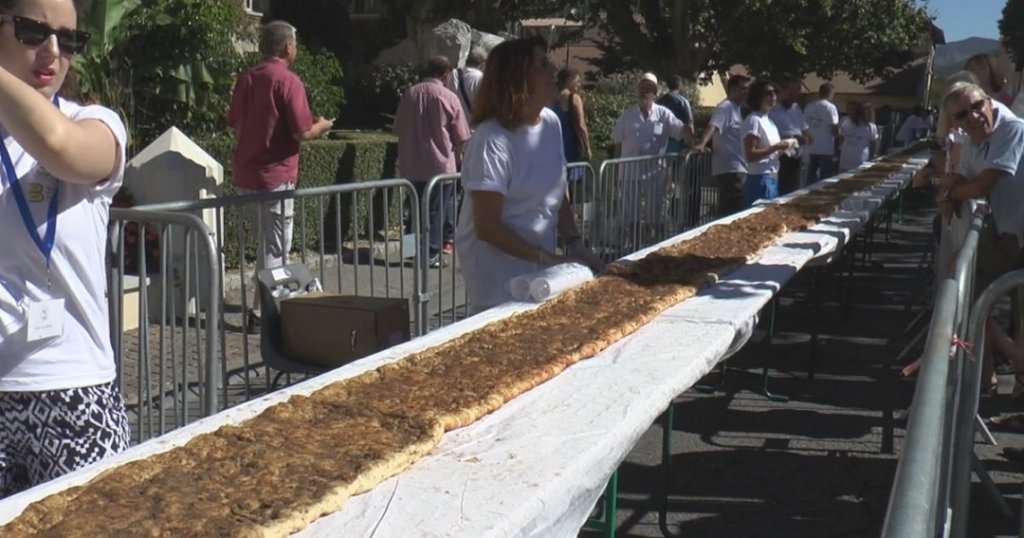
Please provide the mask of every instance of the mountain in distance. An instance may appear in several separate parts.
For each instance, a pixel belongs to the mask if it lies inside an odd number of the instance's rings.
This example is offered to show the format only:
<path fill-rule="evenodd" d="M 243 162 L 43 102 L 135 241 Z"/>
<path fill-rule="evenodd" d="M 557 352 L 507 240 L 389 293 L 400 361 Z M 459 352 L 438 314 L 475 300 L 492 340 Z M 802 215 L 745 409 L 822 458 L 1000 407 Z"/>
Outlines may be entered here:
<path fill-rule="evenodd" d="M 977 37 L 972 37 L 938 46 L 937 45 L 933 69 L 936 76 L 945 77 L 961 71 L 967 59 L 977 54 L 997 54 L 1000 48 L 999 40 Z"/>

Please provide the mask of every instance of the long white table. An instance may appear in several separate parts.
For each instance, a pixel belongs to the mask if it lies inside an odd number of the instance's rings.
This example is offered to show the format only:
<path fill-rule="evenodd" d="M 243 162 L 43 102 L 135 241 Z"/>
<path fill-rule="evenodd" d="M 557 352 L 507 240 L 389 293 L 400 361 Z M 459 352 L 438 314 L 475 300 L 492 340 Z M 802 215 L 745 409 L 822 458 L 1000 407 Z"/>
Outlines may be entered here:
<path fill-rule="evenodd" d="M 294 536 L 307 538 L 347 536 L 404 537 L 453 537 L 575 536 L 602 492 L 607 480 L 645 431 L 675 396 L 691 387 L 717 363 L 740 347 L 748 336 L 758 312 L 801 267 L 834 254 L 878 207 L 874 203 L 858 202 L 849 210 L 844 210 L 807 231 L 788 234 L 753 261 L 691 299 L 669 309 L 641 329 L 591 359 L 583 361 L 470 426 L 446 434 L 439 447 L 399 475 L 350 500 L 345 508 L 318 520 Z M 123 453 L 0 502 L 0 525 L 16 517 L 29 503 L 85 482 L 108 468 L 180 446 L 198 434 L 242 421 L 295 394 L 308 394 L 328 384 L 396 360 L 535 305 L 512 302 L 292 387 L 225 411 L 139 445 Z M 657 248 L 701 233 L 699 228 L 628 257 L 636 260 Z M 888 196 L 910 179 L 902 176 L 871 196 Z M 733 218 L 760 210 L 755 207 Z M 923 162 L 908 166 L 907 173 Z"/>

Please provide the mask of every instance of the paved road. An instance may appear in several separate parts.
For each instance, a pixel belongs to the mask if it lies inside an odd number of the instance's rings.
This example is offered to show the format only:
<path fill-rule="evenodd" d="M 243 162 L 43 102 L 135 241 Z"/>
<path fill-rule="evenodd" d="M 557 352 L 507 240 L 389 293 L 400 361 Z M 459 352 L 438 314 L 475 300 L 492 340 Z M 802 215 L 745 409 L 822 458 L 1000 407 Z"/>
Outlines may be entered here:
<path fill-rule="evenodd" d="M 672 471 L 668 530 L 689 537 L 866 537 L 879 535 L 897 462 L 895 455 L 883 451 L 883 411 L 891 394 L 898 407 L 906 407 L 912 396 L 913 382 L 894 378 L 891 362 L 913 335 L 903 330 L 918 310 L 904 307 L 918 297 L 924 275 L 915 264 L 929 243 L 930 219 L 922 206 L 904 226 L 895 226 L 891 242 L 876 244 L 875 264 L 856 267 L 852 277 L 833 275 L 822 286 L 823 307 L 817 318 L 823 330 L 815 381 L 807 380 L 810 323 L 814 315 L 807 298 L 811 279 L 804 273 L 784 289 L 778 315 L 779 333 L 771 344 L 751 345 L 728 363 L 741 371 L 730 371 L 723 391 L 709 395 L 692 390 L 678 397 L 672 435 Z M 648 431 L 620 467 L 619 537 L 662 537 L 658 523 L 662 429 L 659 422 Z M 1000 457 L 1000 447 L 978 445 L 978 454 L 1016 511 L 1020 503 L 1022 467 Z M 1017 519 L 1000 517 L 982 493 L 974 491 L 970 537 L 1016 535 Z M 771 359 L 770 389 L 790 397 L 789 403 L 773 402 L 759 394 L 762 364 Z M 987 404 L 991 413 L 1007 408 L 1012 375 L 1001 377 L 1002 395 Z M 1024 435 L 997 432 L 1000 445 L 1024 447 Z M 898 455 L 905 431 L 900 423 L 895 432 L 895 450 Z M 842 304 L 849 285 L 850 307 Z M 705 381 L 718 382 L 717 372 Z M 600 536 L 584 531 L 581 536 Z"/>

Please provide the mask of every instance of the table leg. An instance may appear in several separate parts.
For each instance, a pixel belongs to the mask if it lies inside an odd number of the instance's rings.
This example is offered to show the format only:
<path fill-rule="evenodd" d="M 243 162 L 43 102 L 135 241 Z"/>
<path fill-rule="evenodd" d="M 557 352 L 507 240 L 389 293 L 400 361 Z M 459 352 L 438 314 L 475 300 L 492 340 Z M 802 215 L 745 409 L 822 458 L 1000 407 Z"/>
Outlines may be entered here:
<path fill-rule="evenodd" d="M 811 331 L 809 349 L 808 380 L 814 381 L 819 335 L 819 322 L 821 302 L 820 291 L 821 267 L 815 267 L 812 271 L 812 279 L 810 291 L 812 304 L 812 312 Z"/>
<path fill-rule="evenodd" d="M 900 189 L 897 197 L 898 215 L 897 219 L 897 223 L 901 225 L 905 223 L 904 218 L 904 195 L 905 189 Z"/>
<path fill-rule="evenodd" d="M 674 424 L 674 404 L 670 403 L 664 415 L 662 446 L 662 489 L 661 494 L 662 498 L 658 516 L 659 528 L 663 536 L 667 538 L 676 538 L 682 536 L 682 533 L 674 533 L 669 529 L 667 519 L 669 499 L 669 490 L 672 476 L 671 467 L 671 440 Z"/>
<path fill-rule="evenodd" d="M 598 517 L 589 519 L 584 523 L 584 528 L 599 531 L 607 538 L 615 538 L 617 522 L 617 511 L 618 469 L 611 476 L 603 494 L 601 498 L 598 502 L 600 509 Z"/>
<path fill-rule="evenodd" d="M 770 400 L 778 402 L 789 402 L 788 396 L 772 393 L 769 388 L 770 350 L 769 349 L 764 358 L 763 372 L 762 376 L 763 380 L 762 389 L 762 394 Z M 777 295 L 771 299 L 769 310 L 768 329 L 768 335 L 766 341 L 770 348 L 775 331 L 775 324 L 777 308 Z"/>

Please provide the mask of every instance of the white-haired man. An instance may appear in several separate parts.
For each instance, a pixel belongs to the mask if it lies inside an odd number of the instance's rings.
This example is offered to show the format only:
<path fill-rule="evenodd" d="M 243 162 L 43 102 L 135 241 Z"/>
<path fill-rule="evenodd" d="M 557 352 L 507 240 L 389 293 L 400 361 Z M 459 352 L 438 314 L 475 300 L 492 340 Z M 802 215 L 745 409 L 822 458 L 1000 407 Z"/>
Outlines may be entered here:
<path fill-rule="evenodd" d="M 670 137 L 678 140 L 682 139 L 685 124 L 667 108 L 655 102 L 659 89 L 657 77 L 651 73 L 643 73 L 637 85 L 638 103 L 625 109 L 618 119 L 611 134 L 614 145 L 614 157 L 623 158 L 664 154 Z M 624 221 L 633 228 L 637 223 L 639 213 L 649 227 L 659 227 L 663 222 L 663 214 L 666 197 L 665 164 L 651 160 L 623 166 L 623 171 L 630 177 L 624 177 L 622 199 Z M 642 207 L 642 213 L 637 212 Z"/>
<path fill-rule="evenodd" d="M 290 69 L 296 58 L 298 45 L 294 26 L 282 21 L 267 23 L 261 30 L 259 48 L 263 58 L 261 62 L 238 78 L 233 93 L 227 120 L 235 132 L 237 143 L 232 156 L 233 180 L 240 193 L 292 190 L 297 185 L 300 142 L 320 137 L 333 126 L 333 119 L 312 116 L 303 83 Z M 293 199 L 288 199 L 278 203 L 261 204 L 258 214 L 252 213 L 254 229 L 258 229 L 257 268 L 270 268 L 282 265 L 286 261 L 292 239 Z M 259 291 L 254 291 L 253 306 L 246 319 L 246 332 L 258 332 L 260 327 Z"/>

